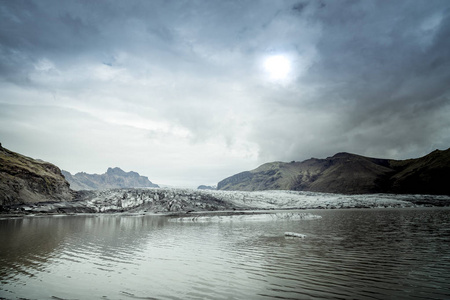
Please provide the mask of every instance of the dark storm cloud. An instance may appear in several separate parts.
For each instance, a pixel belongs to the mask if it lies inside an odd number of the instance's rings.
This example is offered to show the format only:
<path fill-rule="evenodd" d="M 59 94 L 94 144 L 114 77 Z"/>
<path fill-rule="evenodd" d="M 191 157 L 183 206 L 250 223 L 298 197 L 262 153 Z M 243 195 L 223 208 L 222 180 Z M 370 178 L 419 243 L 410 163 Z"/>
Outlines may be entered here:
<path fill-rule="evenodd" d="M 329 144 L 324 142 L 320 151 L 314 146 L 311 154 L 319 152 L 331 154 L 340 149 L 373 155 L 389 155 L 402 156 L 415 155 L 417 150 L 427 145 L 422 154 L 437 147 L 447 148 L 449 144 L 449 138 L 440 136 L 441 140 L 435 134 L 449 127 L 450 122 L 442 120 L 442 114 L 449 109 L 450 56 L 449 43 L 449 3 L 433 1 L 429 2 L 345 1 L 328 1 L 316 6 L 309 15 L 310 23 L 321 26 L 320 38 L 316 44 L 317 56 L 316 61 L 299 81 L 311 86 L 317 86 L 315 94 L 307 100 L 313 110 L 328 111 L 335 119 L 325 128 L 317 129 L 316 124 L 298 121 L 297 128 L 311 124 L 310 130 L 318 136 L 328 139 L 339 136 L 340 142 Z M 301 101 L 297 101 L 295 95 L 291 98 L 286 98 L 287 103 L 300 111 L 304 110 L 305 104 Z M 293 151 L 301 151 L 302 146 L 293 147 Z"/>
<path fill-rule="evenodd" d="M 1 130 L 1 137 L 14 144 L 14 135 L 21 139 L 19 147 L 40 127 L 30 121 L 45 119 L 45 110 L 54 125 L 63 123 L 67 138 L 76 137 L 69 144 L 92 145 L 94 152 L 108 151 L 112 139 L 124 139 L 128 144 L 127 150 L 111 154 L 120 162 L 135 167 L 142 163 L 142 159 L 131 159 L 123 153 L 146 150 L 159 161 L 170 160 L 180 165 L 179 176 L 191 176 L 193 167 L 205 173 L 206 166 L 217 166 L 202 177 L 219 179 L 268 160 L 300 160 L 312 157 L 322 157 L 343 151 L 381 157 L 403 158 L 420 156 L 436 148 L 448 148 L 450 144 L 450 91 L 450 2 L 443 1 L 0 1 L 0 109 L 14 112 L 14 122 L 9 114 L 1 115 L 2 124 L 16 124 L 12 131 Z M 273 80 L 262 65 L 268 55 L 283 55 L 291 60 L 291 74 L 285 81 Z M 98 121 L 97 130 L 87 135 L 78 128 L 88 128 L 93 118 Z M 84 153 L 77 158 L 93 165 L 96 158 L 88 159 Z M 152 168 L 156 162 L 150 158 L 144 170 Z M 54 140 L 63 141 L 63 134 L 59 131 Z M 115 127 L 116 138 L 107 131 Z M 32 118 L 25 118 L 33 111 L 37 114 Z M 44 109 L 28 109 L 30 105 Z M 43 143 L 40 153 L 46 153 Z"/>

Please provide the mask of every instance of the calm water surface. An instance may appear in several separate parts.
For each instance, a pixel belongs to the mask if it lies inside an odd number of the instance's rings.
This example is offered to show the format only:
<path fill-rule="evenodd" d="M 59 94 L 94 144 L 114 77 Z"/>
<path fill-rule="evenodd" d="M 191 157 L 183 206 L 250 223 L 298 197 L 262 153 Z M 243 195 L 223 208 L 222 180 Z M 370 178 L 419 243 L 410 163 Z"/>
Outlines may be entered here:
<path fill-rule="evenodd" d="M 282 220 L 266 221 L 235 219 L 203 223 L 171 222 L 164 216 L 87 216 L 41 217 L 0 220 L 0 298 L 55 299 L 311 299 L 450 299 L 450 209 L 424 209 L 360 210 L 320 210 L 308 211 L 323 218 L 314 220 Z M 306 239 L 284 237 L 286 230 L 306 234 Z"/>

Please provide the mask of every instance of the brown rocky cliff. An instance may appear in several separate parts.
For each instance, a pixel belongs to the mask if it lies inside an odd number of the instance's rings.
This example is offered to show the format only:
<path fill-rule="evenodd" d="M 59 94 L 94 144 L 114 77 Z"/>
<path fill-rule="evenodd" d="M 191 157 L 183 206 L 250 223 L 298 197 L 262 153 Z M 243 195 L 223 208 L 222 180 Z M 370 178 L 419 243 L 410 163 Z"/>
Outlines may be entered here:
<path fill-rule="evenodd" d="M 26 203 L 46 202 L 57 201 L 71 201 L 74 195 L 70 189 L 69 184 L 62 175 L 60 169 L 51 163 L 45 162 L 27 157 L 4 148 L 0 145 L 0 205 L 10 205 Z"/>

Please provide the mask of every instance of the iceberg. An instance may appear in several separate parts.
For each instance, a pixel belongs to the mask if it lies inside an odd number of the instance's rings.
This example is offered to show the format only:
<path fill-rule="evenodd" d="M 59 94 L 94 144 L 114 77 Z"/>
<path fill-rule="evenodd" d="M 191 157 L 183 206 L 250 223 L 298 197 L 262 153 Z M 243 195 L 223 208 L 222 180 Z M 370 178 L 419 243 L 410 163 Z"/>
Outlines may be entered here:
<path fill-rule="evenodd" d="M 285 236 L 294 237 L 302 238 L 306 238 L 306 235 L 298 233 L 292 232 L 285 232 L 285 234 L 284 232 Z"/>

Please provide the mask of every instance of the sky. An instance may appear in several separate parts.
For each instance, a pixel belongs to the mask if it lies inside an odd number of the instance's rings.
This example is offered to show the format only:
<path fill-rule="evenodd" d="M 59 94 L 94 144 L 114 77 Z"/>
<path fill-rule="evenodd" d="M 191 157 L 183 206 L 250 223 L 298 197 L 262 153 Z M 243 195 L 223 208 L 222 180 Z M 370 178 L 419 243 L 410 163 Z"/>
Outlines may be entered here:
<path fill-rule="evenodd" d="M 109 166 L 137 172 L 158 184 L 191 187 L 203 184 L 210 185 L 239 172 L 253 169 L 266 162 L 325 158 L 339 152 L 348 152 L 371 157 L 401 159 L 421 157 L 436 149 L 450 148 L 450 0 L 306 1 L 257 0 L 241 1 L 208 0 L 138 1 L 12 1 L 0 0 L 0 144 L 12 151 L 51 162 L 73 174 L 80 172 L 103 174 Z"/>

